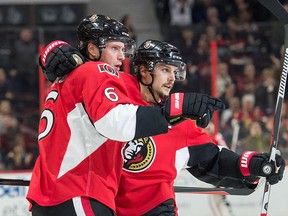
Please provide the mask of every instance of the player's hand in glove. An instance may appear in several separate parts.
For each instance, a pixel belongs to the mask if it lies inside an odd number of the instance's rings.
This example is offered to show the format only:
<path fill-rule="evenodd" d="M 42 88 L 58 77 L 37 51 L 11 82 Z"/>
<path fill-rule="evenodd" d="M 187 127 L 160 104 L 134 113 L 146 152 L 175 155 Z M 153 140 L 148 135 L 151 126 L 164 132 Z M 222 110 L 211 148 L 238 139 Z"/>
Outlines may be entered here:
<path fill-rule="evenodd" d="M 47 79 L 51 82 L 55 81 L 57 77 L 61 77 L 69 73 L 84 62 L 86 60 L 85 59 L 80 52 L 80 51 L 63 41 L 56 40 L 47 45 L 44 49 L 42 53 L 39 58 L 39 64 L 41 67 L 46 78 Z"/>
<path fill-rule="evenodd" d="M 276 154 L 275 161 L 273 161 L 269 162 L 269 154 L 267 153 L 259 153 L 251 151 L 246 151 L 241 155 L 240 160 L 240 169 L 243 175 L 245 176 L 249 176 L 249 175 L 261 177 L 266 177 L 266 180 L 272 185 L 277 183 L 281 180 L 282 180 L 285 168 L 285 161 L 281 155 L 280 154 Z"/>
<path fill-rule="evenodd" d="M 219 99 L 204 94 L 198 93 L 172 93 L 166 101 L 164 107 L 164 112 L 170 124 L 174 125 L 188 118 L 192 119 L 196 121 L 197 126 L 204 128 L 207 126 L 213 116 L 213 111 L 224 109 L 225 107 L 224 103 Z"/>

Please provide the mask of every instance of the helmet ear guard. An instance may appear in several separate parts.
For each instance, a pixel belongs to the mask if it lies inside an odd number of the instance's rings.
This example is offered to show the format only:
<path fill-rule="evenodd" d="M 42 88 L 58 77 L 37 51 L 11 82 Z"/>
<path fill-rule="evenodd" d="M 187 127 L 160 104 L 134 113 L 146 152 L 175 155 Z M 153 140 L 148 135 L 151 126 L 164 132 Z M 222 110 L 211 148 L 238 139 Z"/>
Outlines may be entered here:
<path fill-rule="evenodd" d="M 167 64 L 172 65 L 178 68 L 178 69 L 175 73 L 175 77 L 176 81 L 181 81 L 185 80 L 186 76 L 186 64 L 182 59 L 180 52 L 177 48 L 170 44 L 166 42 L 163 42 L 155 40 L 146 40 L 146 41 L 142 43 L 136 52 L 133 61 L 136 74 L 139 67 L 139 65 L 146 63 L 147 63 L 148 70 L 152 73 L 156 64 L 160 62 Z"/>

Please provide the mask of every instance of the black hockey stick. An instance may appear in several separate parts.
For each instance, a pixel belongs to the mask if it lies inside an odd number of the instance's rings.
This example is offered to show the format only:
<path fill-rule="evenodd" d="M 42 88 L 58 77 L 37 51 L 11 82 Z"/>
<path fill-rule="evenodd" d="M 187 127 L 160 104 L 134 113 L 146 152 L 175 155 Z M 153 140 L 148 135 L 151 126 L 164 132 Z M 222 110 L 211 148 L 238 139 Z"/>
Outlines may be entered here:
<path fill-rule="evenodd" d="M 213 188 L 195 187 L 178 186 L 174 186 L 174 191 L 177 193 L 184 193 L 203 194 L 208 194 L 227 195 L 249 195 L 255 191 L 254 189 L 246 189 L 228 188 Z"/>
<path fill-rule="evenodd" d="M 30 182 L 30 180 L 18 179 L 8 179 L 0 178 L 0 185 L 8 185 L 23 186 L 29 186 Z"/>
<path fill-rule="evenodd" d="M 250 189 L 246 189 L 226 188 L 214 188 L 194 187 L 190 187 L 178 186 L 174 186 L 174 191 L 178 193 L 185 193 L 204 194 L 209 194 L 228 195 L 248 195 L 254 192 L 256 190 Z M 20 186 L 29 186 L 30 181 L 29 180 L 19 179 L 6 179 L 0 178 L 0 185 Z"/>
<path fill-rule="evenodd" d="M 280 126 L 281 118 L 282 105 L 284 100 L 285 91 L 287 75 L 288 65 L 288 15 L 287 11 L 283 8 L 282 4 L 277 0 L 258 0 L 261 4 L 267 8 L 278 20 L 284 24 L 285 35 L 285 39 L 284 48 L 285 52 L 282 67 L 282 71 L 280 83 L 277 98 L 274 117 L 274 125 L 272 133 L 271 141 L 270 146 L 270 156 L 269 161 L 275 161 L 275 157 L 278 143 L 278 138 Z M 269 200 L 270 194 L 271 186 L 269 182 L 265 181 L 264 191 L 262 201 L 261 212 L 261 216 L 267 216 Z"/>

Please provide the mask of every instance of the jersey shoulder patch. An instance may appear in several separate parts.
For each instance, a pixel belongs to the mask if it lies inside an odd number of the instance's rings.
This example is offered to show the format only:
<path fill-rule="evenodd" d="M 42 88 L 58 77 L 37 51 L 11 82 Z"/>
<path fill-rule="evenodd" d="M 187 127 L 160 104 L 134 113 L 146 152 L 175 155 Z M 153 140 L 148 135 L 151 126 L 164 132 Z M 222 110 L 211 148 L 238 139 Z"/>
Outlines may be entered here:
<path fill-rule="evenodd" d="M 115 71 L 113 67 L 108 64 L 104 64 L 106 63 L 102 64 L 98 64 L 99 71 L 100 73 L 105 72 L 110 74 L 119 78 L 119 72 Z"/>

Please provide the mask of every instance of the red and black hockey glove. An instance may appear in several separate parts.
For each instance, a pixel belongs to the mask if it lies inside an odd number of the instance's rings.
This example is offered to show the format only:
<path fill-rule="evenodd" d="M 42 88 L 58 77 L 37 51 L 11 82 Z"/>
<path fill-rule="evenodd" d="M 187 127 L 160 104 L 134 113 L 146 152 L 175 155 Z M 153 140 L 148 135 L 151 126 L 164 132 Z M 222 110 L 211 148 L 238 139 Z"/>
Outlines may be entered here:
<path fill-rule="evenodd" d="M 213 116 L 213 111 L 224 109 L 225 107 L 224 103 L 219 99 L 204 94 L 198 93 L 172 93 L 166 101 L 164 107 L 164 112 L 170 124 L 174 125 L 188 118 L 192 119 L 196 121 L 197 126 L 204 128 L 207 126 Z"/>
<path fill-rule="evenodd" d="M 80 52 L 80 51 L 63 41 L 56 40 L 47 45 L 44 49 L 39 58 L 39 64 L 41 67 L 46 78 L 47 79 L 51 82 L 55 81 L 57 77 L 61 77 L 69 73 L 84 62 L 86 60 L 85 59 Z"/>
<path fill-rule="evenodd" d="M 243 175 L 246 176 L 250 176 L 266 177 L 266 180 L 272 185 L 277 183 L 281 180 L 282 180 L 285 168 L 285 161 L 281 155 L 277 154 L 276 155 L 275 161 L 273 161 L 269 162 L 269 154 L 267 153 L 261 153 L 250 151 L 246 151 L 241 155 L 240 160 L 240 169 Z"/>

